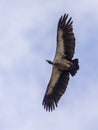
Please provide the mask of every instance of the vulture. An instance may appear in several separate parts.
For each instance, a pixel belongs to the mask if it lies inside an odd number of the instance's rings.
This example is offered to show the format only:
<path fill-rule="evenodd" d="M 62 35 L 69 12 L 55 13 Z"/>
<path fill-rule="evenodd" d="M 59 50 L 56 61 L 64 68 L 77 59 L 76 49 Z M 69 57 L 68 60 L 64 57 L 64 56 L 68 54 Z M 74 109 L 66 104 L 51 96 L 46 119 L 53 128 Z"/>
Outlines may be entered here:
<path fill-rule="evenodd" d="M 75 37 L 73 32 L 73 28 L 72 24 L 73 22 L 71 17 L 69 18 L 68 14 L 63 14 L 65 15 L 61 16 L 58 22 L 57 31 L 57 43 L 55 56 L 53 61 L 47 60 L 46 61 L 50 64 L 52 65 L 52 72 L 50 80 L 46 90 L 45 96 L 44 96 L 42 104 L 46 110 L 47 111 L 51 111 L 55 109 L 57 107 L 58 103 L 58 102 L 66 90 L 68 83 L 70 74 L 72 76 L 74 76 L 76 73 L 78 69 L 79 71 L 79 63 L 78 59 L 73 59 L 74 54 L 75 50 Z"/>

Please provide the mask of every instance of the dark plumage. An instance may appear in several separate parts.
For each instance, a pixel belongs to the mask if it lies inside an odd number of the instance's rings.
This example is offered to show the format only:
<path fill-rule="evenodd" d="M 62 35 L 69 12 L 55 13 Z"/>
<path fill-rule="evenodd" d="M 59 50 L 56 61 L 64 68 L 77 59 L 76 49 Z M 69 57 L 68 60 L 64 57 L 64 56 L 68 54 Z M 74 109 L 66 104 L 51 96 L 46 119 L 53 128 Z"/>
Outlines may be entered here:
<path fill-rule="evenodd" d="M 57 44 L 55 57 L 53 61 L 54 62 L 47 60 L 47 62 L 53 66 L 52 73 L 47 89 L 43 100 L 43 105 L 46 110 L 51 111 L 57 107 L 58 102 L 61 97 L 64 93 L 67 87 L 69 79 L 69 75 L 74 76 L 79 68 L 78 61 L 78 59 L 72 59 L 74 54 L 75 48 L 75 39 L 72 26 L 72 18 L 69 18 L 68 20 L 68 14 L 65 14 L 63 17 L 62 15 L 58 22 L 57 33 Z"/>

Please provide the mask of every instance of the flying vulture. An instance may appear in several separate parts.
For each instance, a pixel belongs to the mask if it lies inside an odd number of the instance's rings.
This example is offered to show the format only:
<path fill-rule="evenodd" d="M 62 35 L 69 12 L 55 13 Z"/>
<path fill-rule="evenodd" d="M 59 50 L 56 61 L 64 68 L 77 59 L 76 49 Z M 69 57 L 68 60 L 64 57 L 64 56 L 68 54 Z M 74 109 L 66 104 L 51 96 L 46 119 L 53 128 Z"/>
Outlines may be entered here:
<path fill-rule="evenodd" d="M 61 16 L 58 22 L 57 31 L 57 42 L 56 53 L 53 61 L 47 60 L 46 61 L 50 64 L 52 65 L 52 74 L 48 85 L 47 88 L 42 104 L 46 110 L 47 111 L 51 111 L 55 109 L 55 106 L 56 108 L 61 97 L 64 93 L 67 87 L 69 79 L 69 75 L 74 76 L 79 68 L 79 66 L 78 59 L 72 59 L 74 54 L 75 48 L 75 36 L 74 36 L 72 24 L 73 22 L 71 17 L 69 18 L 68 19 L 68 14 L 63 15 L 65 16 Z"/>

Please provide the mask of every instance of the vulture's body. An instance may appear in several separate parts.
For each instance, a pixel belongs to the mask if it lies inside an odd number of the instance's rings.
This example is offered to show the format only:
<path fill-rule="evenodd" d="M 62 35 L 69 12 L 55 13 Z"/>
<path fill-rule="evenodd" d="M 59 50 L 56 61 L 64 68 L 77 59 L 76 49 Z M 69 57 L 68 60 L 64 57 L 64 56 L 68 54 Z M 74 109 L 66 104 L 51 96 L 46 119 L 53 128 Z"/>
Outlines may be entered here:
<path fill-rule="evenodd" d="M 75 39 L 72 26 L 72 21 L 70 17 L 68 20 L 68 15 L 65 14 L 64 16 L 59 19 L 57 31 L 57 45 L 55 57 L 53 61 L 54 62 L 47 60 L 48 63 L 53 65 L 51 78 L 50 79 L 45 95 L 43 101 L 44 108 L 49 111 L 53 111 L 51 110 L 55 109 L 55 105 L 57 108 L 57 104 L 59 100 L 64 93 L 67 87 L 69 79 L 69 75 L 74 76 L 79 68 L 78 61 L 78 59 L 72 59 L 74 54 L 75 46 Z"/>

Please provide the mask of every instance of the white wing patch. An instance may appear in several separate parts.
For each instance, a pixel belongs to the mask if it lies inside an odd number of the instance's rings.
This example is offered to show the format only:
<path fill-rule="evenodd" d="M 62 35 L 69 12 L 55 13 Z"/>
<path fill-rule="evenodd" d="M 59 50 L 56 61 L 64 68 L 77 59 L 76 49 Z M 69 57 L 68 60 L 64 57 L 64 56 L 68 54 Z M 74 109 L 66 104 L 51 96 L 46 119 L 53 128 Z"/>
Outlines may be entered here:
<path fill-rule="evenodd" d="M 53 69 L 52 73 L 48 87 L 47 95 L 52 93 L 53 92 L 53 88 L 54 88 L 56 83 L 60 76 L 61 72 L 57 69 L 56 69 L 54 66 Z"/>
<path fill-rule="evenodd" d="M 61 59 L 63 55 L 64 56 L 65 56 L 64 51 L 64 42 L 62 37 L 63 33 L 63 32 L 60 28 L 57 33 L 57 43 L 56 54 L 54 60 L 55 61 L 57 59 Z"/>

